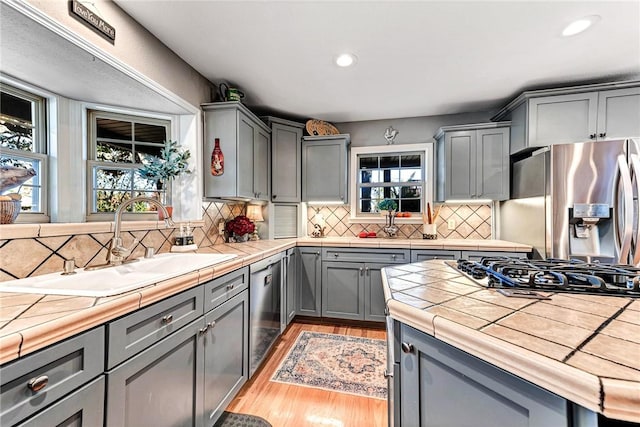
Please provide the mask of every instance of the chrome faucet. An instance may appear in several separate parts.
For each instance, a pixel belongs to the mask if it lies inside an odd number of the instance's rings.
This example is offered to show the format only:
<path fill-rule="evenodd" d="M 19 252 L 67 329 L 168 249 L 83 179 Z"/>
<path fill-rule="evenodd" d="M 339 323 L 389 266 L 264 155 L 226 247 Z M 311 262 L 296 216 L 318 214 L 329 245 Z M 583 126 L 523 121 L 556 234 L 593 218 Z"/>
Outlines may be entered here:
<path fill-rule="evenodd" d="M 139 242 L 136 238 L 128 249 L 122 245 L 122 240 L 120 236 L 122 216 L 123 211 L 129 206 L 138 202 L 146 202 L 156 205 L 163 213 L 165 225 L 168 228 L 175 225 L 164 205 L 154 199 L 147 197 L 137 197 L 128 200 L 119 205 L 115 212 L 114 219 L 114 236 L 111 241 L 107 255 L 106 264 L 91 266 L 84 269 L 87 270 L 93 270 L 137 261 L 133 260 L 123 261 L 130 255 L 132 251 Z"/>

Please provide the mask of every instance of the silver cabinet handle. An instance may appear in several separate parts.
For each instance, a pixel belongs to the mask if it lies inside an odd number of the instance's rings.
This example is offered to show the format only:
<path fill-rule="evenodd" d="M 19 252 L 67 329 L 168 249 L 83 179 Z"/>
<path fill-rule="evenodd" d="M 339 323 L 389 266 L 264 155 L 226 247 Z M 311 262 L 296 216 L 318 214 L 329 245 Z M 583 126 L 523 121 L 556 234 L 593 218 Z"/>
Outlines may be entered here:
<path fill-rule="evenodd" d="M 320 252 L 319 251 L 315 253 L 316 256 L 320 256 Z"/>
<path fill-rule="evenodd" d="M 215 327 L 216 323 L 216 321 L 212 321 L 208 323 L 207 326 L 208 328 L 212 328 Z"/>
<path fill-rule="evenodd" d="M 366 274 L 369 274 L 370 270 L 369 266 L 368 268 L 367 266 L 365 269 Z"/>
<path fill-rule="evenodd" d="M 174 317 L 170 314 L 162 317 L 161 322 L 164 324 L 168 324 L 172 322 L 173 318 Z"/>
<path fill-rule="evenodd" d="M 392 254 L 391 257 L 394 261 L 395 260 L 397 255 L 396 254 Z"/>
<path fill-rule="evenodd" d="M 364 270 L 363 267 L 360 267 L 359 270 L 360 273 L 363 273 Z"/>
<path fill-rule="evenodd" d="M 207 323 L 203 329 L 202 327 L 199 331 L 199 332 L 201 335 L 206 333 L 211 326 L 211 323 Z"/>
<path fill-rule="evenodd" d="M 334 253 L 334 257 L 336 258 L 340 255 L 338 253 Z"/>
<path fill-rule="evenodd" d="M 386 378 L 393 378 L 393 376 L 394 376 L 392 372 L 390 372 L 386 369 L 385 368 L 383 375 Z"/>
<path fill-rule="evenodd" d="M 42 376 L 31 378 L 27 384 L 27 386 L 31 391 L 36 392 L 37 392 L 43 389 L 48 383 L 49 379 L 47 375 L 42 375 Z"/>
<path fill-rule="evenodd" d="M 236 284 L 230 284 L 226 286 L 227 290 L 231 290 L 234 289 L 235 285 Z"/>
<path fill-rule="evenodd" d="M 409 353 L 413 353 L 414 349 L 414 348 L 413 344 L 409 343 L 402 342 L 401 347 L 403 352 L 409 354 Z"/>

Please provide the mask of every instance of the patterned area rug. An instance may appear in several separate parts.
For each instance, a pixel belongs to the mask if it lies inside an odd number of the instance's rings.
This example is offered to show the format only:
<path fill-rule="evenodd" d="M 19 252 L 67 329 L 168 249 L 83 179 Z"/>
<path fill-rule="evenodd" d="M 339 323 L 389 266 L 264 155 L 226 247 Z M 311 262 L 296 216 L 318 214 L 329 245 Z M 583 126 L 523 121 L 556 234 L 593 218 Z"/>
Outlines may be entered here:
<path fill-rule="evenodd" d="M 387 387 L 384 375 L 386 355 L 386 344 L 384 340 L 357 337 L 304 331 L 298 337 L 296 342 L 270 380 L 273 381 L 323 389 L 381 399 L 387 399 Z"/>
<path fill-rule="evenodd" d="M 261 417 L 253 416 L 254 415 L 241 414 L 224 411 L 223 413 L 214 426 L 215 427 L 272 427 L 272 425 Z"/>

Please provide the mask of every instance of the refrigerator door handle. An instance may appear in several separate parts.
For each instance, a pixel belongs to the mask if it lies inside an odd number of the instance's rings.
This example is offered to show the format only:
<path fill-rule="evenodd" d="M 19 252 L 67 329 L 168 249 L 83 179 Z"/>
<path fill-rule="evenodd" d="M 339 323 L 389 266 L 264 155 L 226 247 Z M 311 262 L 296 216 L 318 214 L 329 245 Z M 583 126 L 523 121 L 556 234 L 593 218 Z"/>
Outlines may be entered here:
<path fill-rule="evenodd" d="M 631 247 L 633 227 L 632 228 L 633 216 L 633 192 L 630 168 L 625 155 L 619 155 L 617 161 L 619 178 L 616 182 L 615 197 L 616 206 L 614 207 L 615 228 L 616 243 L 619 249 L 619 263 L 625 263 L 629 262 L 629 256 Z M 620 185 L 622 185 L 622 197 L 620 197 Z M 623 218 L 620 222 L 620 214 L 623 214 Z M 621 203 L 624 207 L 624 211 L 620 212 L 622 207 Z"/>
<path fill-rule="evenodd" d="M 640 213 L 639 209 L 640 197 L 640 155 L 636 154 L 631 154 L 630 159 L 631 169 L 633 173 L 633 180 L 635 180 L 635 189 L 632 189 L 631 198 L 631 216 L 632 220 L 631 225 L 633 236 L 632 240 L 633 250 L 632 256 L 633 258 L 633 265 L 638 266 L 640 265 L 640 223 Z"/>

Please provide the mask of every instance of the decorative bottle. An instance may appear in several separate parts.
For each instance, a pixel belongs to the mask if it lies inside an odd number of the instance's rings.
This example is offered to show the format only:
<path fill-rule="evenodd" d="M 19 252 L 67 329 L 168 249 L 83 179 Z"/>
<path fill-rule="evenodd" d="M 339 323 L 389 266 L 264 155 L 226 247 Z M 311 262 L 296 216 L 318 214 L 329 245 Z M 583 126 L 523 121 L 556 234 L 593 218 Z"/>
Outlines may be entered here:
<path fill-rule="evenodd" d="M 219 138 L 215 138 L 215 145 L 211 155 L 211 174 L 214 176 L 221 176 L 224 172 L 224 156 L 222 151 L 220 147 L 220 142 Z"/>

